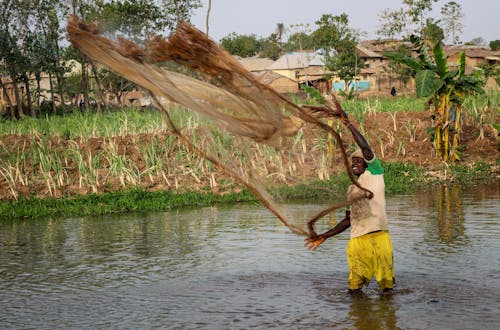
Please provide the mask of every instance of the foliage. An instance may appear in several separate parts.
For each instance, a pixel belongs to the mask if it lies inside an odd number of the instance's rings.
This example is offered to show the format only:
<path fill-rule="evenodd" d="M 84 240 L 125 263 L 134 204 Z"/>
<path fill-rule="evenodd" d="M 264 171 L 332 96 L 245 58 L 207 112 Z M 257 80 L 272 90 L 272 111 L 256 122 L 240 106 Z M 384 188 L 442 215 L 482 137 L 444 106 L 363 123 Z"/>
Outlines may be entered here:
<path fill-rule="evenodd" d="M 385 53 L 386 57 L 400 63 L 407 65 L 417 72 L 416 77 L 416 89 L 417 97 L 429 97 L 429 104 L 433 106 L 435 123 L 434 146 L 440 156 L 446 161 L 450 160 L 455 161 L 461 158 L 458 149 L 458 138 L 460 127 L 460 113 L 464 96 L 473 93 L 483 93 L 483 83 L 480 78 L 465 74 L 465 52 L 460 53 L 457 69 L 449 70 L 446 56 L 440 42 L 433 47 L 433 58 L 429 55 L 426 44 L 418 37 L 412 35 L 411 40 L 417 49 L 418 59 L 413 58 L 399 53 L 389 52 Z"/>
<path fill-rule="evenodd" d="M 300 87 L 303 90 L 307 93 L 316 104 L 326 104 L 327 102 L 323 95 L 321 95 L 319 91 L 316 89 L 310 86 L 303 84 L 301 84 Z"/>
<path fill-rule="evenodd" d="M 286 51 L 300 51 L 308 49 L 313 49 L 317 48 L 311 36 L 305 32 L 296 32 L 298 33 L 291 34 L 288 38 L 287 42 L 283 46 Z"/>
<path fill-rule="evenodd" d="M 494 40 L 489 43 L 489 46 L 493 52 L 494 51 L 500 50 L 500 40 Z"/>
<path fill-rule="evenodd" d="M 300 51 L 310 49 L 316 49 L 318 48 L 311 36 L 311 29 L 309 24 L 305 24 L 301 23 L 302 24 L 292 24 L 287 30 L 289 35 L 287 40 L 288 41 L 284 43 L 283 48 L 287 51 Z"/>
<path fill-rule="evenodd" d="M 381 27 L 377 32 L 378 35 L 384 36 L 390 38 L 394 38 L 408 31 L 410 34 L 421 35 L 425 26 L 427 21 L 427 17 L 426 15 L 432 11 L 432 4 L 438 0 L 402 0 L 403 7 L 393 10 L 388 9 L 384 10 L 380 16 Z"/>
<path fill-rule="evenodd" d="M 193 10 L 200 6 L 200 0 L 165 0 L 161 1 L 129 0 L 112 1 L 100 0 L 96 1 L 78 0 L 69 1 L 61 0 L 38 0 L 34 1 L 4 0 L 1 5 L 0 18 L 0 74 L 11 78 L 14 83 L 15 98 L 8 101 L 17 107 L 9 106 L 11 117 L 23 117 L 26 108 L 33 115 L 40 115 L 39 109 L 42 101 L 48 97 L 52 106 L 52 111 L 56 112 L 56 104 L 62 107 L 75 102 L 74 97 L 81 92 L 87 101 L 92 97 L 100 99 L 102 89 L 99 82 L 99 76 L 96 67 L 70 46 L 64 49 L 65 21 L 69 13 L 74 13 L 86 20 L 97 20 L 108 33 L 119 32 L 137 41 L 143 41 L 153 33 L 163 33 L 167 29 L 174 29 L 179 19 L 188 20 Z M 73 80 L 71 88 L 66 84 L 66 75 L 70 70 L 68 59 L 77 60 L 82 66 L 81 85 L 78 91 Z M 42 73 L 49 75 L 49 88 L 42 91 L 39 83 L 33 91 L 31 77 L 35 77 L 38 84 L 41 79 Z M 94 95 L 89 95 L 89 86 L 95 86 Z M 90 81 L 88 69 L 91 69 L 94 81 Z"/>
<path fill-rule="evenodd" d="M 136 42 L 142 42 L 155 31 L 160 30 L 168 25 L 171 29 L 174 21 L 166 20 L 162 14 L 160 8 L 153 2 L 141 0 L 136 0 L 108 1 L 100 0 L 95 2 L 93 6 L 89 7 L 89 11 L 86 18 L 90 20 L 98 20 L 100 26 L 106 34 L 110 34 L 114 36 L 118 33 L 132 39 Z"/>
<path fill-rule="evenodd" d="M 234 55 L 244 57 L 251 57 L 256 55 L 261 48 L 261 42 L 255 34 L 245 35 L 239 35 L 234 32 L 221 39 L 220 43 L 222 47 L 231 54 Z"/>
<path fill-rule="evenodd" d="M 444 39 L 444 32 L 442 28 L 438 25 L 439 21 L 435 21 L 431 18 L 427 19 L 426 24 L 423 28 L 422 31 L 422 35 L 423 39 L 427 42 L 428 45 L 434 45 Z"/>
<path fill-rule="evenodd" d="M 279 39 L 279 35 L 274 33 L 268 37 L 268 38 L 261 41 L 261 49 L 260 57 L 269 58 L 273 60 L 276 60 L 282 55 L 283 51 L 280 40 Z"/>
<path fill-rule="evenodd" d="M 62 198 L 20 198 L 19 200 L 0 203 L 0 220 L 30 218 L 39 218 L 49 216 L 74 216 L 99 215 L 126 212 L 166 211 L 176 209 L 211 206 L 218 204 L 252 203 L 256 202 L 254 196 L 247 190 L 237 193 L 219 195 L 203 192 L 177 192 L 165 190 L 152 192 L 139 189 L 126 190 L 81 196 L 66 196 Z M 317 202 L 330 200 L 335 194 L 345 192 L 350 182 L 346 174 L 342 174 L 325 180 L 290 186 L 283 186 L 275 188 L 271 192 L 273 196 L 285 201 L 313 199 Z M 425 176 L 423 168 L 403 162 L 384 162 L 386 189 L 387 195 L 404 194 L 416 189 L 420 189 L 439 182 Z M 491 170 L 489 164 L 479 163 L 472 166 L 454 165 L 447 168 L 459 184 L 491 183 Z"/>
<path fill-rule="evenodd" d="M 495 64 L 481 66 L 481 69 L 483 73 L 486 82 L 490 77 L 492 78 L 496 81 L 497 85 L 499 85 L 500 87 L 500 64 L 495 63 Z"/>
<path fill-rule="evenodd" d="M 463 27 L 462 20 L 464 16 L 461 5 L 453 1 L 446 3 L 441 10 L 441 13 L 443 17 L 441 21 L 444 26 L 444 30 L 446 34 L 448 39 L 454 44 L 458 44 L 460 40 L 459 41 L 459 36 L 463 31 Z"/>
<path fill-rule="evenodd" d="M 131 190 L 62 198 L 26 198 L 0 204 L 0 219 L 33 218 L 52 216 L 75 216 L 98 215 L 127 212 L 165 211 L 175 209 L 210 206 L 217 204 L 252 202 L 256 200 L 249 191 L 223 195 L 217 195 L 206 193 L 189 192 L 179 193 L 171 191 L 161 191 L 153 192 L 134 189 Z"/>
<path fill-rule="evenodd" d="M 486 45 L 486 41 L 481 37 L 478 37 L 474 38 L 469 41 L 464 43 L 464 45 L 480 46 L 484 46 Z"/>
<path fill-rule="evenodd" d="M 359 72 L 363 66 L 363 62 L 360 58 L 356 51 L 357 40 L 354 32 L 349 26 L 348 16 L 345 13 L 337 16 L 329 15 L 324 15 L 315 23 L 320 27 L 312 33 L 311 37 L 320 48 L 324 49 L 325 61 L 325 68 L 340 79 L 345 81 L 345 87 L 347 93 L 350 84 Z"/>
<path fill-rule="evenodd" d="M 416 73 L 412 67 L 396 61 L 390 61 L 388 66 L 387 66 L 386 70 L 391 73 L 396 74 L 397 78 L 401 81 L 406 85 L 409 81 L 411 77 L 415 77 Z M 395 51 L 398 53 L 411 58 L 412 50 L 410 46 L 409 48 L 406 44 L 402 43 L 396 47 Z"/>

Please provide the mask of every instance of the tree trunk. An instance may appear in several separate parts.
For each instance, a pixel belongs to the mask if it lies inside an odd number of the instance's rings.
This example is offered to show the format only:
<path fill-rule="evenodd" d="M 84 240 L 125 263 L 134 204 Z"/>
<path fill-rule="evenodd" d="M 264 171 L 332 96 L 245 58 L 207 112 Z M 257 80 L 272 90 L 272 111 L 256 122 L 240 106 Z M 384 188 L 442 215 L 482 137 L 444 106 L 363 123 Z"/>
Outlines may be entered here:
<path fill-rule="evenodd" d="M 460 120 L 461 110 L 459 106 L 452 107 L 454 104 L 450 100 L 450 96 L 444 93 L 439 96 L 435 115 L 436 119 L 434 146 L 438 156 L 446 162 L 451 160 L 453 162 L 460 159 L 458 152 L 458 142 L 460 130 Z"/>
<path fill-rule="evenodd" d="M 60 68 L 58 68 L 58 72 L 56 72 L 57 87 L 57 91 L 60 99 L 60 105 L 62 109 L 64 109 L 66 105 L 65 102 L 65 98 L 63 88 L 64 82 L 64 78 L 61 72 L 60 73 Z"/>
<path fill-rule="evenodd" d="M 15 116 L 15 114 L 11 98 L 5 85 L 5 83 L 4 85 L 1 77 L 0 78 L 0 86 L 5 96 L 11 117 L 12 118 L 16 117 Z"/>
<path fill-rule="evenodd" d="M 17 112 L 15 113 L 17 118 L 22 118 L 24 117 L 24 113 L 22 105 L 22 99 L 17 83 L 17 81 L 13 80 L 12 80 L 15 98 L 16 100 L 16 105 L 15 109 L 17 109 Z M 11 74 L 11 78 L 12 77 L 15 75 Z"/>
<path fill-rule="evenodd" d="M 33 104 L 32 100 L 31 93 L 29 78 L 26 73 L 23 73 L 23 81 L 25 86 L 26 96 L 27 108 L 29 112 L 30 116 L 35 117 L 35 113 L 33 108 Z"/>
<path fill-rule="evenodd" d="M 83 99 L 84 103 L 84 107 L 85 109 L 89 109 L 89 101 L 88 84 L 88 80 L 87 67 L 86 63 L 82 63 L 82 74 L 81 72 L 82 77 L 82 81 L 81 83 L 82 87 Z"/>
<path fill-rule="evenodd" d="M 94 63 L 92 62 L 90 63 L 91 67 L 97 87 L 96 98 L 97 111 L 98 113 L 102 113 L 101 104 L 105 103 L 104 102 L 102 90 L 103 90 L 98 74 L 97 69 Z"/>
<path fill-rule="evenodd" d="M 41 100 L 41 74 L 40 72 L 36 72 L 35 74 L 36 80 L 36 90 L 35 94 L 36 102 L 36 108 L 38 109 L 38 113 L 40 116 L 41 112 L 41 106 L 40 108 L 41 103 L 40 98 Z"/>
<path fill-rule="evenodd" d="M 208 6 L 206 18 L 206 35 L 208 38 L 209 34 L 209 19 L 211 8 L 211 0 L 208 1 Z"/>
<path fill-rule="evenodd" d="M 49 72 L 49 83 L 50 89 L 51 101 L 51 105 L 53 114 L 56 114 L 57 110 L 55 102 L 54 88 L 53 87 L 52 73 Z"/>

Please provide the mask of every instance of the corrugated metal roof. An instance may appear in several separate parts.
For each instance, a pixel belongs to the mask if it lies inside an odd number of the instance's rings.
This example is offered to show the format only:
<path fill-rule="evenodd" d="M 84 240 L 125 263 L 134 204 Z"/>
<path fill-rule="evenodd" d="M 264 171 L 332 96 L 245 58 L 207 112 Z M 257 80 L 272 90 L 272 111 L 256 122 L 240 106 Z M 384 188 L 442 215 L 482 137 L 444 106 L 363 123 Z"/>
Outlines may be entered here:
<path fill-rule="evenodd" d="M 252 57 L 250 58 L 237 58 L 237 59 L 248 71 L 253 72 L 258 71 L 262 71 L 266 70 L 269 66 L 273 64 L 274 62 L 273 60 L 266 58 Z"/>
<path fill-rule="evenodd" d="M 368 48 L 358 45 L 356 47 L 357 52 L 360 57 L 375 58 L 382 58 L 384 57 L 380 54 L 368 49 Z"/>
<path fill-rule="evenodd" d="M 323 56 L 321 51 L 303 51 L 301 52 L 291 52 L 283 55 L 271 65 L 266 69 L 271 70 L 279 70 L 298 69 L 305 68 L 311 66 L 324 66 Z"/>
<path fill-rule="evenodd" d="M 325 66 L 309 66 L 311 67 L 304 68 L 299 71 L 299 75 L 316 75 L 320 76 L 326 74 L 327 72 L 324 67 Z"/>
<path fill-rule="evenodd" d="M 255 76 L 261 83 L 266 84 L 270 84 L 274 81 L 281 78 L 281 79 L 285 79 L 289 80 L 294 81 L 288 77 L 281 75 L 271 71 L 264 71 L 262 72 L 255 75 Z"/>

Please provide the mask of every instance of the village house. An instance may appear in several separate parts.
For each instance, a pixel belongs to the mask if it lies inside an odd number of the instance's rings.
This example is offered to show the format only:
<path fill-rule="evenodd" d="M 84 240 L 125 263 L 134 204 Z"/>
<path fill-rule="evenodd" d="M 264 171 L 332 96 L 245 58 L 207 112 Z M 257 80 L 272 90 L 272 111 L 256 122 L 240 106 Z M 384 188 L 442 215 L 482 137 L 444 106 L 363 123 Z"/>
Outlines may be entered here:
<path fill-rule="evenodd" d="M 297 51 L 284 54 L 276 62 L 270 59 L 254 57 L 250 58 L 236 58 L 240 63 L 263 83 L 268 85 L 281 94 L 292 94 L 301 92 L 300 85 L 306 84 L 315 88 L 325 95 L 337 90 L 344 90 L 345 84 L 339 78 L 329 74 L 325 68 L 323 51 Z M 367 40 L 357 44 L 356 51 L 360 58 L 360 72 L 350 87 L 355 89 L 362 95 L 389 95 L 390 91 L 393 86 L 403 93 L 413 93 L 416 83 L 411 79 L 405 84 L 399 80 L 397 76 L 389 71 L 390 63 L 383 55 L 385 51 L 394 51 L 402 44 L 412 48 L 411 43 L 395 40 Z M 443 47 L 450 67 L 456 66 L 460 52 L 464 51 L 466 58 L 466 73 L 470 74 L 486 65 L 500 65 L 500 51 L 492 51 L 484 47 L 455 45 Z M 119 96 L 105 95 L 107 104 L 132 105 L 142 106 L 149 105 L 149 101 L 139 89 L 128 92 L 124 92 Z M 12 105 L 16 107 L 16 100 L 11 79 L 7 76 L 0 76 L 3 88 L 0 92 L 0 112 L 5 111 L 9 98 Z M 48 74 L 42 74 L 40 84 L 40 100 L 50 100 L 49 91 L 51 87 Z M 82 66 L 78 63 L 71 63 L 72 71 L 68 74 L 80 74 Z M 498 90 L 498 86 L 495 80 L 490 77 L 485 88 Z M 23 84 L 19 84 L 21 99 L 25 99 L 25 92 Z M 67 101 L 76 104 L 82 96 L 78 95 Z M 32 83 L 34 91 L 36 84 L 34 77 Z"/>

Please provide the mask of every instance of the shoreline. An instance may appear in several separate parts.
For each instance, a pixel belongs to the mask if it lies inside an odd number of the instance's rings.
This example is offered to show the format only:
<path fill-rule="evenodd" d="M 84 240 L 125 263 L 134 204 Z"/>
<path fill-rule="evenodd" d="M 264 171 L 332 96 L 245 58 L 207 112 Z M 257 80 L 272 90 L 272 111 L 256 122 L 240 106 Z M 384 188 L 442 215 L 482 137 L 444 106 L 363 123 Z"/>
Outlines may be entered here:
<path fill-rule="evenodd" d="M 74 195 L 60 198 L 48 197 L 44 198 L 34 197 L 22 197 L 17 200 L 4 201 L 0 202 L 0 221 L 55 217 L 92 216 L 133 212 L 161 212 L 187 208 L 194 208 L 226 204 L 249 203 L 258 203 L 254 196 L 247 190 L 237 186 L 233 191 L 225 194 L 219 194 L 208 191 L 180 191 L 168 190 L 150 191 L 138 188 L 120 190 L 96 194 Z M 403 194 L 420 189 L 427 189 L 437 184 L 470 185 L 493 185 L 500 183 L 500 173 L 498 164 L 491 164 L 479 162 L 466 165 L 444 165 L 440 168 L 431 170 L 411 164 L 396 162 L 385 162 L 384 166 L 385 170 L 386 192 L 387 196 Z M 350 183 L 347 175 L 343 174 L 324 180 L 318 180 L 293 186 L 282 185 L 270 189 L 271 194 L 277 199 L 284 201 L 311 200 L 328 202 L 332 190 L 342 195 Z"/>

